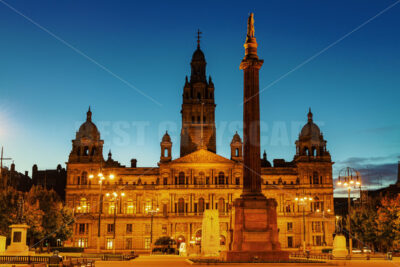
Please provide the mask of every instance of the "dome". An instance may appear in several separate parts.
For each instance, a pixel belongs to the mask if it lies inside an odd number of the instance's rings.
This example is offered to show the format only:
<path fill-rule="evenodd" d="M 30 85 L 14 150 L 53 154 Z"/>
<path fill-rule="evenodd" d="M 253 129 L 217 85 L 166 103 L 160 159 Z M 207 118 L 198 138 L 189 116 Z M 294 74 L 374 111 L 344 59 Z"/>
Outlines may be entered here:
<path fill-rule="evenodd" d="M 171 142 L 171 139 L 167 131 L 166 132 L 163 137 L 162 140 L 162 142 Z"/>
<path fill-rule="evenodd" d="M 300 138 L 309 137 L 311 137 L 311 139 L 319 139 L 321 134 L 319 127 L 313 122 L 313 113 L 312 115 L 311 110 L 310 108 L 308 115 L 308 120 L 307 124 L 303 127 L 300 134 Z"/>
<path fill-rule="evenodd" d="M 237 132 L 236 132 L 234 136 L 233 137 L 232 141 L 230 142 L 233 143 L 240 142 L 241 143 L 242 142 L 241 138 Z"/>
<path fill-rule="evenodd" d="M 89 106 L 89 109 L 87 113 L 87 119 L 80 127 L 76 135 L 76 138 L 79 139 L 84 138 L 88 138 L 93 140 L 97 140 L 100 139 L 100 134 L 96 126 L 91 120 L 91 116 L 92 114 Z"/>
<path fill-rule="evenodd" d="M 198 46 L 198 48 L 193 54 L 192 58 L 192 62 L 195 61 L 204 61 L 205 63 L 205 56 L 201 49 Z"/>

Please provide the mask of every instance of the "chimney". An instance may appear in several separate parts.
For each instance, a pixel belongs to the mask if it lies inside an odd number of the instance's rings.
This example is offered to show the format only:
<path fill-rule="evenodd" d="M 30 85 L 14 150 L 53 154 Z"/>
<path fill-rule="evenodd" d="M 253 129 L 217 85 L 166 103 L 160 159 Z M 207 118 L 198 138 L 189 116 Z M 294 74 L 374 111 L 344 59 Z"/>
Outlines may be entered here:
<path fill-rule="evenodd" d="M 137 166 L 137 159 L 131 159 L 131 168 L 136 168 Z"/>
<path fill-rule="evenodd" d="M 27 178 L 28 174 L 28 171 L 25 171 L 25 175 Z"/>

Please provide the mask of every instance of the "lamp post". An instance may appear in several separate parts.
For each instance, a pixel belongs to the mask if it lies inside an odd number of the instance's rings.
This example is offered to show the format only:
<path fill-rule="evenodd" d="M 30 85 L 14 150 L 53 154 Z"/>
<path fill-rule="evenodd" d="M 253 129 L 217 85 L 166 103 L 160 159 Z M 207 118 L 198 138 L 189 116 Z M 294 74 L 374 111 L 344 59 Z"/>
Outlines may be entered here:
<path fill-rule="evenodd" d="M 348 167 L 347 167 L 340 170 L 337 185 L 346 188 L 348 192 L 348 207 L 347 224 L 349 239 L 349 254 L 351 257 L 352 253 L 352 243 L 351 224 L 351 220 L 350 216 L 351 210 L 351 192 L 352 188 L 356 188 L 359 187 L 360 189 L 360 202 L 361 200 L 361 177 L 360 173 L 356 170 L 352 168 Z"/>
<path fill-rule="evenodd" d="M 118 193 L 116 192 L 112 192 L 114 193 L 106 193 L 106 197 L 111 197 L 110 201 L 111 200 L 114 201 L 113 221 L 113 251 L 115 254 L 116 244 L 116 217 L 118 206 L 118 198 L 120 198 L 124 197 L 126 193 L 122 192 Z M 121 202 L 121 198 L 120 200 L 120 206 L 122 205 Z"/>
<path fill-rule="evenodd" d="M 103 198 L 102 193 L 102 189 L 103 181 L 106 179 L 102 173 L 100 168 L 100 172 L 97 174 L 99 186 L 100 193 L 99 191 L 99 203 L 98 222 L 98 226 L 97 245 L 97 251 L 99 254 L 100 250 L 100 245 L 101 227 L 101 220 L 102 206 Z M 107 177 L 111 180 L 113 180 L 115 175 L 111 174 Z M 90 173 L 89 178 L 90 179 L 94 179 L 94 175 Z"/>
<path fill-rule="evenodd" d="M 152 247 L 153 231 L 153 218 L 155 214 L 156 216 L 157 212 L 158 214 L 159 208 L 154 209 L 150 208 L 146 208 L 145 210 L 149 215 L 150 213 L 151 218 L 150 235 L 150 248 L 151 252 L 150 252 L 152 255 Z"/>
<path fill-rule="evenodd" d="M 303 227 L 303 251 L 305 254 L 306 250 L 306 230 L 305 213 L 305 206 L 310 202 L 314 199 L 313 198 L 309 196 L 299 196 L 301 197 L 296 197 L 295 200 L 298 204 L 300 206 L 302 206 Z"/>

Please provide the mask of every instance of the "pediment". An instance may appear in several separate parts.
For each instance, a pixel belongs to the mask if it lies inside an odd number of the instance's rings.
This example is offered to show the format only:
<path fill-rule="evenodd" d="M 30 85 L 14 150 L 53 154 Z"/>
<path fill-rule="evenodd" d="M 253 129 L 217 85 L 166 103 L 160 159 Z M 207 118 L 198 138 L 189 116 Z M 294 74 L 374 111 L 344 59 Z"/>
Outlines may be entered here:
<path fill-rule="evenodd" d="M 192 153 L 180 158 L 174 160 L 170 163 L 234 163 L 234 162 L 226 158 L 209 151 L 204 149 L 200 149 Z"/>

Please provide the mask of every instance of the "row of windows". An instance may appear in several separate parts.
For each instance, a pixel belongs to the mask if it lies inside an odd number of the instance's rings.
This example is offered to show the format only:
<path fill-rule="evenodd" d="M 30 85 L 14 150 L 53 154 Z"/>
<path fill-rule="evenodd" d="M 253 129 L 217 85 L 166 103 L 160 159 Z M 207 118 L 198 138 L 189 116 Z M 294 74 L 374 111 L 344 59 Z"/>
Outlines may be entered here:
<path fill-rule="evenodd" d="M 311 225 L 313 234 L 314 233 L 322 233 L 323 231 L 324 226 L 324 222 L 318 221 L 313 221 Z M 287 232 L 292 232 L 293 230 L 293 222 L 287 222 Z"/>
<path fill-rule="evenodd" d="M 198 176 L 193 176 L 193 184 L 196 185 L 204 185 L 204 184 L 208 185 L 211 181 L 209 176 L 206 177 L 204 172 L 200 172 Z M 229 184 L 229 177 L 225 176 L 224 172 L 219 172 L 218 175 L 214 179 L 214 184 L 218 184 L 222 185 L 225 184 Z M 185 172 L 180 172 L 178 176 L 175 177 L 175 184 L 182 185 L 189 184 L 189 176 L 185 176 Z M 81 176 L 77 176 L 76 182 L 77 184 L 86 185 L 91 182 L 88 180 L 88 174 L 84 171 Z M 309 177 L 310 184 L 322 184 L 323 180 L 322 176 L 318 176 L 318 172 L 314 172 L 312 176 Z M 280 177 L 277 181 L 273 181 L 272 184 L 285 185 L 289 183 L 281 179 Z M 298 177 L 295 182 L 290 180 L 290 185 L 300 184 L 300 180 Z M 234 181 L 235 185 L 240 185 L 240 177 L 236 177 Z M 163 185 L 168 185 L 168 178 L 164 176 L 163 181 Z M 124 184 L 124 183 L 121 177 L 115 184 Z M 141 179 L 139 177 L 137 184 L 142 185 Z M 156 184 L 158 185 L 160 182 L 159 178 L 156 178 Z M 268 185 L 269 181 L 265 180 L 264 184 Z M 136 185 L 136 182 L 132 182 L 133 185 Z M 109 184 L 108 180 L 105 184 Z M 147 181 L 142 184 L 147 184 Z M 128 184 L 128 182 L 125 183 Z M 154 184 L 154 182 L 151 183 Z"/>

